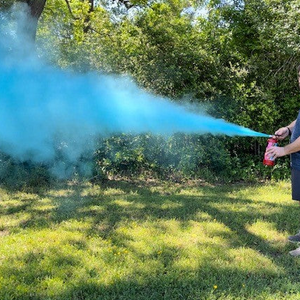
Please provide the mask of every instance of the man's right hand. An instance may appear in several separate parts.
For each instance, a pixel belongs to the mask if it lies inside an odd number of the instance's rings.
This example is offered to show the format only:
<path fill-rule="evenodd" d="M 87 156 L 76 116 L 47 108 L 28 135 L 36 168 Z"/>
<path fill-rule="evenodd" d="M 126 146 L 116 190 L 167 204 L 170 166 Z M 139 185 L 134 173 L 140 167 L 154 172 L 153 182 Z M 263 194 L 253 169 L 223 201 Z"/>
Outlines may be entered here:
<path fill-rule="evenodd" d="M 284 139 L 288 136 L 289 136 L 289 131 L 287 127 L 281 127 L 283 128 L 279 128 L 275 133 L 274 137 L 279 140 L 283 140 Z"/>

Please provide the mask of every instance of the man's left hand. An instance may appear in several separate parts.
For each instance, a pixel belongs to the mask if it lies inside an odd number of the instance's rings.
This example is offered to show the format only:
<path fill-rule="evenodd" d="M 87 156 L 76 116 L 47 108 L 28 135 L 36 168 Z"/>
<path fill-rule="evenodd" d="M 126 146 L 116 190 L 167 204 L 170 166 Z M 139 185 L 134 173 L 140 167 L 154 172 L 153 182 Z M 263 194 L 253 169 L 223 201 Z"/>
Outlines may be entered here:
<path fill-rule="evenodd" d="M 285 156 L 286 154 L 284 147 L 273 146 L 273 147 L 268 148 L 266 151 L 266 152 L 268 156 L 268 157 L 272 157 L 275 158 Z"/>

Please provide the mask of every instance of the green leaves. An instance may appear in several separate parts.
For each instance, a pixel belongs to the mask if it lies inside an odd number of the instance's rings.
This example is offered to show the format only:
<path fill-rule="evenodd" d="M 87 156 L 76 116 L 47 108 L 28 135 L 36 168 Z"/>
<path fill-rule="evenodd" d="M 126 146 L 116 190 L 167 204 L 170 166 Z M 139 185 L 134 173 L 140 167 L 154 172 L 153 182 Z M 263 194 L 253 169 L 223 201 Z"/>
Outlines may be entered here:
<path fill-rule="evenodd" d="M 113 1 L 96 2 L 75 0 L 69 1 L 70 7 L 62 0 L 49 0 L 40 21 L 37 41 L 39 55 L 64 68 L 71 68 L 79 72 L 96 71 L 129 75 L 142 87 L 151 92 L 169 97 L 173 101 L 187 101 L 208 107 L 209 113 L 216 117 L 259 131 L 270 133 L 293 120 L 298 109 L 298 90 L 296 78 L 296 68 L 300 60 L 300 26 L 298 21 L 299 1 L 260 0 L 232 1 L 213 0 L 209 1 L 164 0 L 158 1 L 132 0 L 129 5 L 122 1 L 117 2 L 126 10 L 114 9 Z M 179 165 L 195 174 L 197 169 L 197 159 L 202 168 L 216 170 L 212 161 L 192 152 L 193 147 L 201 153 L 207 153 L 206 145 L 199 149 L 184 138 L 186 144 L 181 147 L 182 153 L 177 152 L 177 156 L 184 155 Z M 260 145 L 260 151 L 253 151 L 251 141 L 247 141 L 245 147 L 239 148 L 238 141 L 232 139 L 218 152 L 216 148 L 214 153 L 209 154 L 229 158 L 229 165 L 243 163 L 237 160 L 246 152 L 254 156 L 263 151 L 264 145 Z M 154 158 L 148 161 L 143 151 L 138 146 L 135 153 L 120 148 L 114 159 L 107 159 L 104 165 L 116 167 L 125 158 L 136 168 L 140 168 L 142 164 L 161 166 Z M 197 7 L 207 7 L 207 17 L 197 16 Z M 184 12 L 190 7 L 194 9 L 193 15 Z M 254 164 L 249 158 L 249 168 Z M 261 158 L 256 156 L 257 162 Z M 212 145 L 206 140 L 207 145 Z"/>

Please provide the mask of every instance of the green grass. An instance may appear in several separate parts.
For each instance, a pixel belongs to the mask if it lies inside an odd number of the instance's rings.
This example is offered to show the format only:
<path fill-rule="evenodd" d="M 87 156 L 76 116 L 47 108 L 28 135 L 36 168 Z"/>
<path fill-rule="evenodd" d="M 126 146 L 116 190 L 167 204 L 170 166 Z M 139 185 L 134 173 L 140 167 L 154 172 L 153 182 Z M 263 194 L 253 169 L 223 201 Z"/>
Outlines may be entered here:
<path fill-rule="evenodd" d="M 227 299 L 300 299 L 299 275 L 300 259 L 291 257 L 287 253 L 296 246 L 287 243 L 286 237 L 297 232 L 300 227 L 300 206 L 291 200 L 289 183 L 284 182 L 273 184 L 250 186 L 246 185 L 204 186 L 195 184 L 177 185 L 169 183 L 156 183 L 148 184 L 144 182 L 132 184 L 122 181 L 105 186 L 79 185 L 67 185 L 54 188 L 41 194 L 12 192 L 0 188 L 0 300 L 23 299 L 60 299 L 65 300 L 87 299 L 156 299 Z"/>

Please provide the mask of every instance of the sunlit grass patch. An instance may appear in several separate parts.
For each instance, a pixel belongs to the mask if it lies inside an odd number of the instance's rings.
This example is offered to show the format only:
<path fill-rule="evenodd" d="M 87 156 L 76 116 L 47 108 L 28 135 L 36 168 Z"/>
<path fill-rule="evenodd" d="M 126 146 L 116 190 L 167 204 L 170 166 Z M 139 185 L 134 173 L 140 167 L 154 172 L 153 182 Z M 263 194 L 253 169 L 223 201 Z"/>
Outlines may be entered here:
<path fill-rule="evenodd" d="M 272 245 L 278 249 L 284 249 L 284 248 L 288 242 L 287 239 L 288 234 L 285 232 L 280 232 L 276 229 L 276 225 L 274 223 L 262 221 L 261 220 L 249 225 L 247 225 L 246 228 L 250 233 L 259 237 L 263 240 L 265 240 L 271 245 Z"/>
<path fill-rule="evenodd" d="M 252 201 L 257 202 L 265 202 L 270 203 L 283 204 L 291 199 L 290 183 L 288 182 L 280 182 L 278 183 L 269 183 L 263 186 L 255 187 L 248 187 L 244 189 L 239 190 L 238 192 L 233 194 L 237 197 L 244 198 L 248 199 L 247 198 L 249 197 Z"/>
<path fill-rule="evenodd" d="M 241 268 L 244 272 L 248 272 L 257 273 L 258 276 L 264 276 L 268 275 L 273 276 L 284 274 L 284 269 L 276 265 L 272 260 L 272 259 L 264 255 L 258 251 L 253 249 L 244 247 L 232 249 L 228 249 L 228 255 L 230 258 L 230 268 L 237 268 L 237 269 Z"/>

